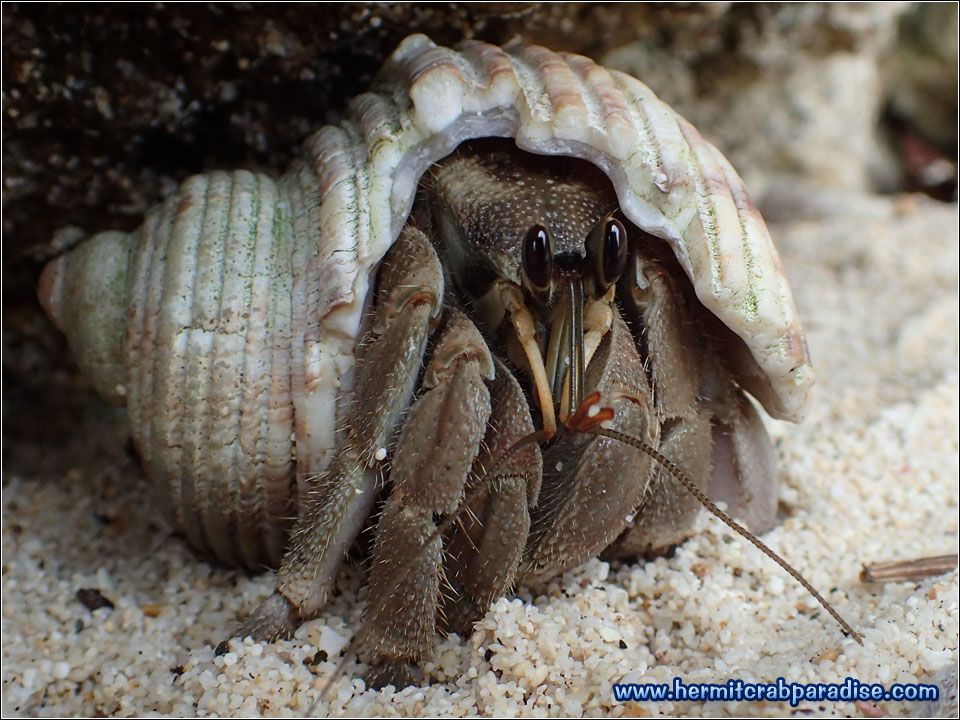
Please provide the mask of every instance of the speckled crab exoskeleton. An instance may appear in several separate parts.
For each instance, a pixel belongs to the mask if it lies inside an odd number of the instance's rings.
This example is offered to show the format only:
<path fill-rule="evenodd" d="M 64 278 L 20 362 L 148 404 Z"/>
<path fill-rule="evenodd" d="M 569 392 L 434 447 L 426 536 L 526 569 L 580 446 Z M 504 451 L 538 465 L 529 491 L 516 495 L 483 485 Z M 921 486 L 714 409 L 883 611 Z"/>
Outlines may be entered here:
<path fill-rule="evenodd" d="M 637 80 L 582 58 L 517 44 L 503 49 L 472 41 L 454 52 L 413 35 L 398 48 L 371 91 L 354 100 L 341 126 L 323 128 L 306 143 L 304 156 L 280 180 L 241 171 L 193 177 L 133 233 L 103 233 L 47 267 L 41 280 L 40 297 L 100 392 L 128 406 L 134 439 L 169 520 L 196 545 L 223 560 L 253 567 L 279 563 L 277 589 L 247 620 L 244 629 L 264 638 L 285 635 L 323 607 L 342 559 L 373 516 L 377 518 L 363 646 L 374 685 L 416 683 L 438 629 L 465 630 L 515 584 L 539 584 L 597 554 L 620 558 L 659 551 L 684 539 L 698 506 L 650 456 L 614 439 L 565 430 L 573 419 L 599 403 L 613 411 L 608 425 L 655 448 L 759 533 L 773 526 L 776 506 L 775 458 L 760 417 L 743 391 L 751 393 L 775 418 L 800 419 L 813 381 L 803 337 L 775 249 L 737 174 L 719 152 Z"/>

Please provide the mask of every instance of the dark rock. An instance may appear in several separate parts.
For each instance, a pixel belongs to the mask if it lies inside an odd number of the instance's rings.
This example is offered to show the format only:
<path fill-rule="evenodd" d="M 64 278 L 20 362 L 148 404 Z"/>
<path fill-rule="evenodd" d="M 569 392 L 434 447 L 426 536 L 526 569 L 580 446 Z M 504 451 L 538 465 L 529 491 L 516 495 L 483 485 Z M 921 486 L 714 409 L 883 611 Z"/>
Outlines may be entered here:
<path fill-rule="evenodd" d="M 92 612 L 98 609 L 103 608 L 114 609 L 114 604 L 97 589 L 93 588 L 84 588 L 77 590 L 76 596 L 79 601 Z"/>

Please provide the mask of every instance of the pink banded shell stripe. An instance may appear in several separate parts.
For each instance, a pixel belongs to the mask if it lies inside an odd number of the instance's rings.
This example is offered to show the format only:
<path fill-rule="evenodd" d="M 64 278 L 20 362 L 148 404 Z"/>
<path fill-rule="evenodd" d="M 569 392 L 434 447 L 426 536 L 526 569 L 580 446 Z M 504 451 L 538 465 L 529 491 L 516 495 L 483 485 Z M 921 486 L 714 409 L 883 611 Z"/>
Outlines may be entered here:
<path fill-rule="evenodd" d="M 616 187 L 624 213 L 641 228 L 669 242 L 693 284 L 700 301 L 744 341 L 774 392 L 761 400 L 772 416 L 797 420 L 804 414 L 814 378 L 800 326 L 782 268 L 766 227 L 736 172 L 716 149 L 644 85 L 626 74 L 606 70 L 585 57 L 555 53 L 540 47 L 513 45 L 502 49 L 479 42 L 466 42 L 459 51 L 438 47 L 423 35 L 405 39 L 383 70 L 373 93 L 356 98 L 344 124 L 369 151 L 355 155 L 373 184 L 367 188 L 368 235 L 345 238 L 340 244 L 351 249 L 357 262 L 354 270 L 345 269 L 341 279 L 360 290 L 359 279 L 382 258 L 410 211 L 418 179 L 427 168 L 466 139 L 494 136 L 514 137 L 520 148 L 543 154 L 564 154 L 580 157 L 602 167 Z M 409 99 L 395 89 L 405 81 Z"/>

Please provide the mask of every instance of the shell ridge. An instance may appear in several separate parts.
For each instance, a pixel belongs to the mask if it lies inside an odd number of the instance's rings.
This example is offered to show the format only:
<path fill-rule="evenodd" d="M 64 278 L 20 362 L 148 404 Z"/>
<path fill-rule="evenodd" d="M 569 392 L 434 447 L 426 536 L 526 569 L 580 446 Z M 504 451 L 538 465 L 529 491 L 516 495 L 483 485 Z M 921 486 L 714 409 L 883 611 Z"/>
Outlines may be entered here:
<path fill-rule="evenodd" d="M 683 243 L 689 253 L 690 230 L 702 229 L 702 237 L 706 246 L 709 275 L 703 272 L 706 268 L 697 261 L 697 257 L 691 254 L 695 273 L 692 279 L 694 284 L 705 289 L 709 284 L 711 301 L 724 295 L 724 278 L 720 255 L 716 210 L 707 189 L 707 181 L 704 170 L 694 150 L 688 143 L 688 149 L 685 155 L 688 173 L 693 179 L 698 212 L 690 221 L 683 233 Z"/>
<path fill-rule="evenodd" d="M 265 523 L 263 499 L 266 479 L 264 421 L 269 411 L 269 380 L 270 376 L 269 331 L 266 319 L 269 308 L 269 298 L 265 286 L 270 256 L 273 252 L 274 209 L 277 204 L 276 187 L 272 178 L 262 173 L 256 173 L 256 205 L 252 214 L 254 243 L 248 264 L 250 275 L 246 299 L 246 327 L 241 376 L 243 382 L 238 417 L 238 482 L 236 486 L 237 504 L 233 506 L 232 523 L 236 539 L 237 553 L 247 568 L 262 565 L 262 534 Z"/>
<path fill-rule="evenodd" d="M 717 164 L 722 168 L 741 219 L 744 234 L 756 249 L 755 254 L 758 261 L 763 262 L 763 266 L 756 269 L 761 282 L 763 278 L 774 278 L 778 279 L 779 294 L 778 307 L 785 312 L 780 313 L 785 322 L 797 314 L 786 280 L 786 274 L 767 226 L 750 196 L 742 179 L 730 163 L 716 147 L 711 145 Z"/>
<path fill-rule="evenodd" d="M 200 247 L 199 238 L 208 207 L 207 194 L 214 180 L 214 176 L 194 176 L 184 184 L 179 194 L 180 201 L 174 218 L 167 251 L 169 284 L 164 288 L 165 310 L 157 331 L 157 345 L 170 345 L 171 353 L 176 352 L 164 372 L 155 375 L 152 405 L 167 410 L 153 413 L 153 427 L 162 432 L 160 453 L 167 471 L 161 475 L 169 479 L 169 501 L 179 524 L 189 524 L 188 505 L 184 492 L 194 477 L 193 468 L 185 452 L 190 420 L 189 363 L 191 332 L 195 311 L 193 299 L 196 287 L 197 258 Z M 169 417 L 169 426 L 162 428 L 157 421 L 164 416 Z M 196 534 L 187 532 L 192 541 L 197 541 Z M 179 368 L 173 367 L 179 359 Z"/>
<path fill-rule="evenodd" d="M 305 205 L 308 216 L 309 235 L 306 258 L 306 300 L 308 309 L 304 341 L 308 346 L 321 342 L 322 324 L 330 309 L 330 299 L 343 296 L 347 292 L 343 284 L 337 282 L 336 271 L 327 272 L 326 261 L 334 257 L 345 236 L 349 237 L 354 231 L 356 209 L 355 190 L 356 177 L 354 172 L 345 170 L 351 162 L 339 156 L 335 161 L 341 174 L 329 188 L 324 187 L 323 179 L 318 186 L 314 176 L 306 175 L 300 178 L 303 184 Z M 313 380 L 308 374 L 307 387 L 312 388 Z"/>
<path fill-rule="evenodd" d="M 748 315 L 749 319 L 776 322 L 785 320 L 782 303 L 765 301 L 769 291 L 768 283 L 780 275 L 772 259 L 776 257 L 776 252 L 765 226 L 759 227 L 761 222 L 742 182 L 729 163 L 725 162 L 717 148 L 708 143 L 714 162 L 721 172 L 728 191 L 736 209 L 740 232 L 740 243 L 749 291 L 753 297 L 753 312 Z M 777 292 L 778 300 L 783 301 L 782 296 Z M 762 241 L 764 247 L 759 247 Z"/>
<path fill-rule="evenodd" d="M 141 376 L 143 370 L 141 366 L 146 308 L 145 296 L 147 283 L 150 277 L 153 252 L 152 233 L 149 231 L 157 225 L 158 212 L 148 212 L 141 227 L 135 232 L 131 246 L 133 252 L 128 280 L 128 296 L 132 301 L 132 308 L 127 321 L 126 332 L 125 374 L 127 412 L 130 421 L 134 443 L 147 465 L 149 452 L 144 446 L 141 436 L 141 429 L 143 421 L 143 410 Z M 168 518 L 172 516 L 164 502 L 164 510 Z"/>
<path fill-rule="evenodd" d="M 402 131 L 395 104 L 385 97 L 374 93 L 363 93 L 350 106 L 350 115 L 359 131 L 360 136 L 371 160 L 384 148 L 396 143 L 398 137 Z"/>
<path fill-rule="evenodd" d="M 649 110 L 651 92 L 646 86 L 625 74 L 613 71 L 611 76 L 623 94 L 627 110 L 637 137 L 638 147 L 631 151 L 622 162 L 626 180 L 622 191 L 618 186 L 618 195 L 631 212 L 627 212 L 629 218 L 645 231 L 668 241 L 688 276 L 694 278 L 693 261 L 683 239 L 681 225 L 673 215 L 669 182 L 663 148 L 658 141 Z M 648 98 L 636 93 L 646 93 Z"/>
<path fill-rule="evenodd" d="M 263 523 L 262 534 L 265 546 L 264 554 L 270 564 L 279 563 L 283 548 L 283 539 L 292 491 L 294 460 L 291 443 L 293 428 L 292 394 L 290 386 L 291 348 L 293 343 L 291 299 L 293 295 L 291 259 L 294 248 L 291 201 L 287 192 L 287 183 L 277 186 L 278 201 L 274 214 L 273 232 L 274 244 L 273 263 L 270 268 L 269 301 L 267 324 L 269 335 L 269 359 L 268 412 L 264 415 L 262 431 L 265 441 L 265 470 L 263 482 Z"/>
<path fill-rule="evenodd" d="M 204 211 L 199 232 L 202 237 L 216 239 L 196 244 L 196 277 L 201 280 L 194 283 L 191 301 L 194 311 L 192 327 L 188 336 L 184 393 L 189 426 L 185 430 L 183 455 L 186 459 L 181 477 L 181 497 L 184 530 L 196 546 L 204 547 L 201 517 L 206 511 L 207 498 L 201 487 L 209 477 L 207 457 L 203 450 L 208 447 L 211 428 L 210 417 L 212 410 L 209 402 L 212 373 L 211 363 L 216 329 L 216 318 L 211 314 L 205 314 L 220 304 L 220 284 L 201 281 L 205 274 L 212 272 L 222 276 L 221 259 L 226 237 L 224 203 L 232 195 L 234 182 L 232 173 L 220 172 L 212 174 L 204 198 Z M 205 311 L 198 316 L 197 309 Z"/>
<path fill-rule="evenodd" d="M 552 135 L 566 139 L 583 139 L 582 128 L 587 124 L 588 112 L 583 96 L 584 87 L 566 61 L 560 56 L 540 46 L 529 46 L 525 52 L 517 54 L 528 59 L 542 78 L 549 104 L 549 116 L 552 120 Z"/>
<path fill-rule="evenodd" d="M 253 221 L 251 204 L 255 202 L 255 176 L 246 170 L 232 173 L 229 195 L 224 198 L 224 207 L 218 218 L 220 232 L 218 236 L 216 272 L 221 275 L 215 313 L 211 315 L 211 360 L 208 369 L 207 449 L 210 461 L 205 473 L 206 487 L 202 495 L 206 500 L 200 511 L 200 521 L 208 546 L 222 559 L 236 557 L 230 507 L 237 502 L 236 489 L 224 482 L 224 477 L 239 476 L 237 421 L 240 409 L 240 399 L 234 384 L 241 376 L 245 330 L 239 305 L 246 299 L 246 265 L 249 261 L 249 230 Z M 231 542 L 222 539 L 225 534 Z"/>
<path fill-rule="evenodd" d="M 228 211 L 224 212 L 223 239 L 223 261 L 220 266 L 223 279 L 214 338 L 210 391 L 211 421 L 208 449 L 213 450 L 208 493 L 209 499 L 203 517 L 203 526 L 210 546 L 220 559 L 237 558 L 236 533 L 231 509 L 239 503 L 239 479 L 241 471 L 239 426 L 243 399 L 233 384 L 243 378 L 246 361 L 245 354 L 247 339 L 247 306 L 251 276 L 250 267 L 260 200 L 259 193 L 259 177 L 247 171 L 234 172 Z M 237 478 L 229 483 L 226 478 Z"/>
<path fill-rule="evenodd" d="M 319 209 L 321 227 L 319 251 L 311 260 L 311 273 L 318 303 L 317 309 L 316 340 L 322 340 L 328 333 L 338 331 L 337 311 L 356 304 L 357 299 L 353 291 L 359 264 L 367 264 L 372 238 L 370 204 L 379 198 L 371 195 L 370 179 L 372 162 L 365 144 L 358 141 L 345 148 L 342 158 L 344 162 L 344 177 L 330 189 L 330 194 L 322 198 Z M 335 207 L 333 213 L 327 211 L 330 200 L 340 200 L 340 207 Z M 382 253 L 386 251 L 393 239 L 383 244 Z"/>
<path fill-rule="evenodd" d="M 324 418 L 335 417 L 336 400 L 350 365 L 366 288 L 361 286 L 359 263 L 369 266 L 372 262 L 358 255 L 369 239 L 368 218 L 361 199 L 367 192 L 369 165 L 368 150 L 355 119 L 347 119 L 341 128 L 327 132 L 311 148 L 323 152 L 313 159 L 314 177 L 300 174 L 317 242 L 308 252 L 307 306 L 309 320 L 303 340 L 304 391 L 299 394 L 297 470 L 314 475 L 326 466 L 335 441 L 333 424 Z M 384 242 L 383 253 L 390 244 Z"/>
<path fill-rule="evenodd" d="M 444 68 L 457 67 L 455 57 L 457 53 L 450 48 L 438 46 L 431 42 L 429 46 L 415 54 L 404 57 L 401 62 L 403 74 L 407 87 L 415 85 L 424 77 L 438 71 L 444 72 Z"/>
<path fill-rule="evenodd" d="M 404 38 L 388 59 L 388 64 L 392 64 L 401 63 L 412 54 L 422 53 L 424 48 L 429 48 L 438 47 L 428 35 L 421 33 L 415 33 Z"/>
<path fill-rule="evenodd" d="M 587 92 L 584 98 L 590 113 L 591 103 L 595 103 L 596 118 L 591 121 L 591 127 L 604 141 L 608 154 L 621 161 L 630 154 L 639 142 L 639 135 L 626 98 L 609 71 L 589 59 L 579 55 L 563 55 Z"/>
<path fill-rule="evenodd" d="M 308 226 L 309 213 L 306 209 L 305 189 L 306 177 L 313 176 L 314 170 L 307 162 L 299 161 L 290 170 L 283 181 L 286 196 L 291 207 L 292 227 L 291 269 L 292 273 L 291 292 L 291 331 L 289 379 L 293 404 L 293 433 L 294 441 L 293 452 L 297 479 L 298 501 L 301 507 L 307 491 L 305 478 L 310 455 L 307 434 L 304 426 L 306 413 L 303 407 L 306 384 L 306 327 L 308 320 L 306 271 L 310 234 Z"/>
<path fill-rule="evenodd" d="M 734 196 L 741 184 L 738 177 L 727 171 L 728 163 L 718 163 L 715 158 L 719 153 L 684 120 L 681 125 L 689 139 L 693 154 L 702 165 L 703 173 L 720 177 L 708 178 L 707 194 L 717 214 L 717 234 L 716 245 L 724 277 L 714 298 L 703 298 L 704 304 L 745 341 L 755 361 L 763 370 L 766 376 L 782 379 L 775 391 L 776 405 L 768 408 L 771 414 L 780 417 L 797 418 L 802 414 L 807 398 L 803 385 L 808 389 L 813 380 L 813 374 L 805 370 L 806 349 L 792 303 L 777 303 L 780 294 L 776 289 L 775 251 L 764 224 L 745 222 L 751 215 L 741 211 L 752 206 L 744 188 L 740 197 L 741 207 L 737 207 Z M 757 258 L 749 260 L 748 253 L 766 257 L 770 263 L 762 276 L 756 273 Z M 754 233 L 745 231 L 748 226 L 754 228 L 763 239 L 767 252 L 756 252 Z M 771 295 L 763 292 L 771 286 L 775 289 Z"/>
<path fill-rule="evenodd" d="M 161 353 L 157 352 L 156 339 L 157 316 L 160 312 L 166 263 L 164 262 L 172 224 L 171 217 L 176 198 L 170 198 L 161 207 L 157 213 L 155 231 L 151 236 L 154 241 L 150 250 L 149 277 L 144 298 L 143 324 L 141 329 L 142 343 L 139 349 L 139 385 L 136 399 L 142 408 L 153 399 L 159 361 Z M 140 418 L 140 442 L 144 455 L 144 462 L 151 466 L 163 463 L 162 453 L 159 457 L 154 444 L 152 414 L 143 412 Z M 174 518 L 179 518 L 179 509 L 171 506 Z"/>
<path fill-rule="evenodd" d="M 518 99 L 524 102 L 516 102 L 519 113 L 519 125 L 517 129 L 518 138 L 522 136 L 532 141 L 546 132 L 552 135 L 548 128 L 539 127 L 548 124 L 552 117 L 552 105 L 544 82 L 539 76 L 535 67 L 523 52 L 524 48 L 504 49 L 510 60 L 520 93 Z"/>
<path fill-rule="evenodd" d="M 480 52 L 476 55 L 472 56 L 461 47 L 459 52 L 451 49 L 447 57 L 447 63 L 454 72 L 457 79 L 465 88 L 468 92 L 464 94 L 464 98 L 469 97 L 469 91 L 486 90 L 490 85 L 492 67 L 490 65 L 490 46 L 485 43 L 479 43 L 473 47 Z"/>
<path fill-rule="evenodd" d="M 756 323 L 761 309 L 756 270 L 757 258 L 749 256 L 753 248 L 748 242 L 743 214 L 737 205 L 730 179 L 722 164 L 716 162 L 716 149 L 686 120 L 678 117 L 678 125 L 690 149 L 691 156 L 699 169 L 698 182 L 702 181 L 704 197 L 709 214 L 703 222 L 708 244 L 716 247 L 716 258 L 720 268 L 721 280 L 714 283 L 719 305 L 713 311 L 724 310 L 728 318 L 736 318 L 747 323 L 744 333 Z M 724 289 L 736 304 L 727 307 L 718 300 Z"/>
<path fill-rule="evenodd" d="M 754 280 L 760 300 L 758 322 L 762 324 L 764 335 L 762 346 L 766 351 L 766 360 L 774 365 L 787 377 L 792 379 L 792 385 L 788 387 L 787 397 L 781 398 L 782 408 L 781 414 L 787 417 L 799 419 L 802 415 L 815 379 L 803 333 L 789 287 L 787 276 L 766 225 L 749 196 L 741 178 L 719 150 L 711 146 L 718 165 L 723 172 L 740 215 L 745 253 L 750 252 L 753 258 Z M 778 332 L 777 327 L 786 327 L 786 332 Z"/>
<path fill-rule="evenodd" d="M 473 41 L 464 44 L 462 54 L 463 58 L 471 64 L 474 84 L 469 88 L 470 92 L 463 94 L 463 113 L 482 113 L 498 107 L 508 106 L 515 107 L 522 92 L 510 57 L 500 47 Z"/>
<path fill-rule="evenodd" d="M 172 223 L 171 218 L 176 199 L 171 197 L 161 207 L 157 214 L 157 223 L 155 232 L 150 235 L 154 241 L 151 250 L 149 277 L 144 298 L 144 308 L 141 351 L 143 360 L 140 364 L 140 392 L 145 401 L 152 397 L 157 358 L 160 353 L 155 353 L 157 316 L 161 309 L 163 282 L 166 266 L 165 259 Z M 144 446 L 149 448 L 150 459 L 154 460 L 151 417 L 144 413 L 141 426 L 141 436 Z"/>
<path fill-rule="evenodd" d="M 354 221 L 348 210 L 343 209 L 342 204 L 353 204 L 354 176 L 339 166 L 341 176 L 333 186 L 326 188 L 313 171 L 301 173 L 299 178 L 308 215 L 309 238 L 305 248 L 304 287 L 305 297 L 303 348 L 303 371 L 298 420 L 298 468 L 305 473 L 313 474 L 324 456 L 324 451 L 332 441 L 332 435 L 317 423 L 318 404 L 322 408 L 322 395 L 318 395 L 324 376 L 322 343 L 324 334 L 323 323 L 327 315 L 324 294 L 343 290 L 342 286 L 334 288 L 335 272 L 325 273 L 325 259 L 329 258 L 341 235 L 353 232 Z M 338 153 L 337 162 L 347 166 L 343 153 Z"/>
<path fill-rule="evenodd" d="M 353 175 L 343 169 L 350 164 L 340 149 L 336 154 L 328 158 L 321 173 L 314 168 L 306 168 L 297 175 L 306 220 L 303 224 L 302 261 L 302 276 L 304 284 L 304 301 L 305 307 L 303 333 L 305 346 L 319 339 L 319 325 L 322 319 L 320 308 L 323 288 L 316 275 L 317 264 L 330 243 L 336 241 L 336 226 L 330 222 L 329 216 L 335 212 L 343 213 L 334 203 L 343 203 L 352 191 Z"/>
<path fill-rule="evenodd" d="M 198 336 L 204 331 L 201 318 L 197 316 L 197 310 L 201 307 L 202 285 L 198 280 L 202 266 L 201 259 L 201 244 L 197 238 L 190 261 L 191 273 L 189 306 L 191 310 L 187 325 L 184 329 L 185 345 L 184 370 L 182 380 L 182 395 L 186 407 L 184 429 L 184 440 L 181 450 L 184 460 L 181 470 L 181 499 L 189 481 L 193 479 L 197 468 L 196 448 L 202 443 L 202 439 L 197 437 L 198 429 L 196 425 L 196 402 L 202 402 L 202 397 L 194 391 L 191 381 L 199 356 L 196 350 Z M 207 190 L 203 196 L 203 207 L 198 222 L 199 233 L 201 236 L 209 221 L 210 200 L 223 173 L 216 172 L 210 174 Z"/>
<path fill-rule="evenodd" d="M 140 365 L 146 307 L 145 303 L 146 287 L 150 274 L 152 257 L 152 231 L 157 223 L 158 212 L 148 212 L 141 227 L 136 231 L 131 245 L 132 257 L 129 271 L 127 296 L 132 300 L 132 307 L 127 323 L 126 334 L 125 378 L 127 398 L 127 409 L 136 444 L 140 446 L 140 428 L 142 421 L 142 413 L 140 375 L 142 369 Z M 141 454 L 145 453 L 144 449 L 140 448 Z"/>
<path fill-rule="evenodd" d="M 388 211 L 393 171 L 397 158 L 384 146 L 377 151 L 373 149 L 368 157 L 364 147 L 357 147 L 354 152 L 356 172 L 355 187 L 357 214 L 355 229 L 351 247 L 345 252 L 336 251 L 336 260 L 345 276 L 350 288 L 348 301 L 331 306 L 331 314 L 339 312 L 348 314 L 363 304 L 362 297 L 356 293 L 357 277 L 362 274 L 357 270 L 361 263 L 368 266 L 376 248 L 380 258 L 396 238 L 391 237 L 391 224 Z M 334 321 L 329 324 L 329 329 L 343 339 L 355 339 L 348 321 L 346 326 Z"/>
<path fill-rule="evenodd" d="M 406 93 L 412 105 L 412 122 L 426 135 L 444 130 L 463 110 L 463 97 L 467 83 L 462 73 L 462 66 L 454 58 L 455 52 L 449 49 L 433 46 L 421 54 L 408 58 L 405 63 L 404 74 L 407 80 Z M 405 104 L 398 100 L 397 107 L 404 108 Z"/>
<path fill-rule="evenodd" d="M 654 196 L 652 202 L 672 225 L 674 234 L 671 239 L 676 240 L 675 251 L 684 241 L 686 230 L 699 208 L 692 207 L 686 202 L 691 188 L 688 176 L 690 148 L 678 125 L 682 119 L 667 105 L 658 99 L 648 87 L 636 79 L 620 74 L 623 83 L 621 87 L 632 95 L 635 109 L 640 113 L 643 126 L 647 129 L 652 147 L 656 149 L 659 170 L 649 172 L 650 180 L 662 195 Z M 682 249 L 690 268 L 696 267 L 696 260 L 691 251 L 696 254 L 696 247 Z M 633 180 L 645 184 L 645 180 L 641 177 Z"/>
<path fill-rule="evenodd" d="M 384 124 L 390 127 L 389 133 L 381 135 L 375 143 L 359 144 L 354 146 L 352 154 L 356 176 L 357 220 L 357 231 L 354 240 L 355 261 L 347 263 L 338 258 L 352 285 L 357 274 L 356 267 L 370 265 L 383 255 L 395 239 L 391 234 L 390 209 L 395 169 L 401 158 L 403 151 L 410 143 L 409 136 L 418 134 L 414 127 L 404 128 L 400 122 L 396 107 L 383 98 L 378 96 L 377 103 Z M 353 304 L 356 295 L 352 295 L 349 304 Z"/>
<path fill-rule="evenodd" d="M 591 75 L 591 69 L 592 62 L 581 56 L 569 54 L 560 54 L 559 56 L 567 66 L 578 87 L 578 92 L 584 111 L 584 130 L 582 140 L 588 144 L 610 154 L 608 118 L 600 95 Z"/>
<path fill-rule="evenodd" d="M 153 386 L 153 406 L 166 408 L 167 413 L 154 413 L 152 418 L 154 434 L 162 444 L 161 453 L 171 457 L 175 475 L 179 475 L 180 457 L 183 446 L 184 407 L 180 401 L 182 396 L 173 394 L 186 384 L 185 352 L 194 310 L 186 298 L 192 294 L 194 266 L 187 262 L 187 253 L 192 258 L 198 234 L 197 219 L 204 215 L 206 206 L 205 196 L 210 183 L 209 176 L 197 175 L 188 179 L 181 188 L 173 215 L 165 254 L 166 266 L 161 293 L 162 303 L 156 326 L 155 344 L 169 349 L 168 361 L 161 365 L 155 362 L 155 374 Z M 169 420 L 169 424 L 161 424 L 164 418 Z"/>
<path fill-rule="evenodd" d="M 242 274 L 245 280 L 238 299 L 242 306 L 240 317 L 244 320 L 238 330 L 242 338 L 242 345 L 237 358 L 236 378 L 239 385 L 234 422 L 233 434 L 236 439 L 232 456 L 232 472 L 215 478 L 228 500 L 223 510 L 233 546 L 231 550 L 246 564 L 251 564 L 249 544 L 245 541 L 251 530 L 245 526 L 244 518 L 259 524 L 256 507 L 251 508 L 247 500 L 250 484 L 257 485 L 257 479 L 251 476 L 255 471 L 255 461 L 250 461 L 253 448 L 245 445 L 245 430 L 244 423 L 253 394 L 257 388 L 256 372 L 249 364 L 256 352 L 257 336 L 254 319 L 254 298 L 258 249 L 262 249 L 263 235 L 261 228 L 265 184 L 273 182 L 256 172 L 251 176 L 252 186 L 250 193 L 251 204 L 247 237 L 254 239 L 244 260 L 245 269 Z"/>
<path fill-rule="evenodd" d="M 246 485 L 240 485 L 241 506 L 247 509 L 237 514 L 238 537 L 247 539 L 241 542 L 241 554 L 248 566 L 253 567 L 264 563 L 265 549 L 261 540 L 268 530 L 266 500 L 270 469 L 270 438 L 269 421 L 272 417 L 272 393 L 274 369 L 273 336 L 282 330 L 282 326 L 274 325 L 278 320 L 274 311 L 274 264 L 281 255 L 281 229 L 278 233 L 277 221 L 283 202 L 272 179 L 264 175 L 258 175 L 261 187 L 257 225 L 257 238 L 254 250 L 254 270 L 250 290 L 247 351 L 245 377 L 252 377 L 245 385 L 245 403 L 241 413 L 240 444 L 247 468 L 241 477 L 246 477 Z M 255 373 L 257 382 L 251 382 Z M 251 338 L 254 345 L 251 353 Z"/>
<path fill-rule="evenodd" d="M 360 135 L 352 122 L 345 122 L 341 127 L 327 126 L 312 135 L 304 145 L 304 156 L 314 175 L 318 186 L 317 205 L 322 206 L 331 194 L 343 191 L 337 187 L 352 178 L 353 147 L 360 142 Z M 319 245 L 320 229 L 311 227 L 311 234 Z"/>
<path fill-rule="evenodd" d="M 403 74 L 410 62 L 411 57 L 416 57 L 422 55 L 432 48 L 439 47 L 427 35 L 418 33 L 405 37 L 383 65 L 374 82 L 374 87 L 386 84 L 397 74 Z"/>
<path fill-rule="evenodd" d="M 469 39 L 460 45 L 460 52 L 455 53 L 467 67 L 470 81 L 478 88 L 489 90 L 499 72 L 512 70 L 509 56 L 502 48 L 488 43 Z M 468 76 L 464 74 L 463 79 L 467 80 Z"/>
<path fill-rule="evenodd" d="M 661 148 L 657 142 L 647 109 L 648 94 L 652 94 L 646 86 L 632 77 L 617 71 L 611 71 L 611 76 L 624 96 L 628 113 L 637 132 L 640 147 L 635 150 L 633 154 L 641 154 L 641 164 L 650 171 L 652 183 L 663 192 L 669 191 L 667 184 L 668 179 L 665 169 Z"/>

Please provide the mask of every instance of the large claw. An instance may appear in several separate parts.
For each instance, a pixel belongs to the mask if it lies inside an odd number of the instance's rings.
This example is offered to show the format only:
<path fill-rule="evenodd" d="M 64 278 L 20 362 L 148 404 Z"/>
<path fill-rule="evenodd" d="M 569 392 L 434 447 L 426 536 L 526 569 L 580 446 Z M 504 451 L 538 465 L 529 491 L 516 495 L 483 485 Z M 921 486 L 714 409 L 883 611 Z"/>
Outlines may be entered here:
<path fill-rule="evenodd" d="M 543 483 L 525 556 L 524 583 L 538 585 L 596 555 L 616 539 L 643 500 L 650 475 L 650 458 L 634 448 L 609 438 L 573 433 L 545 450 Z M 654 447 L 659 443 L 658 425 L 655 421 L 652 395 L 646 380 L 641 359 L 629 330 L 616 311 L 611 328 L 588 368 L 585 386 L 597 389 L 614 414 L 614 427 Z"/>

